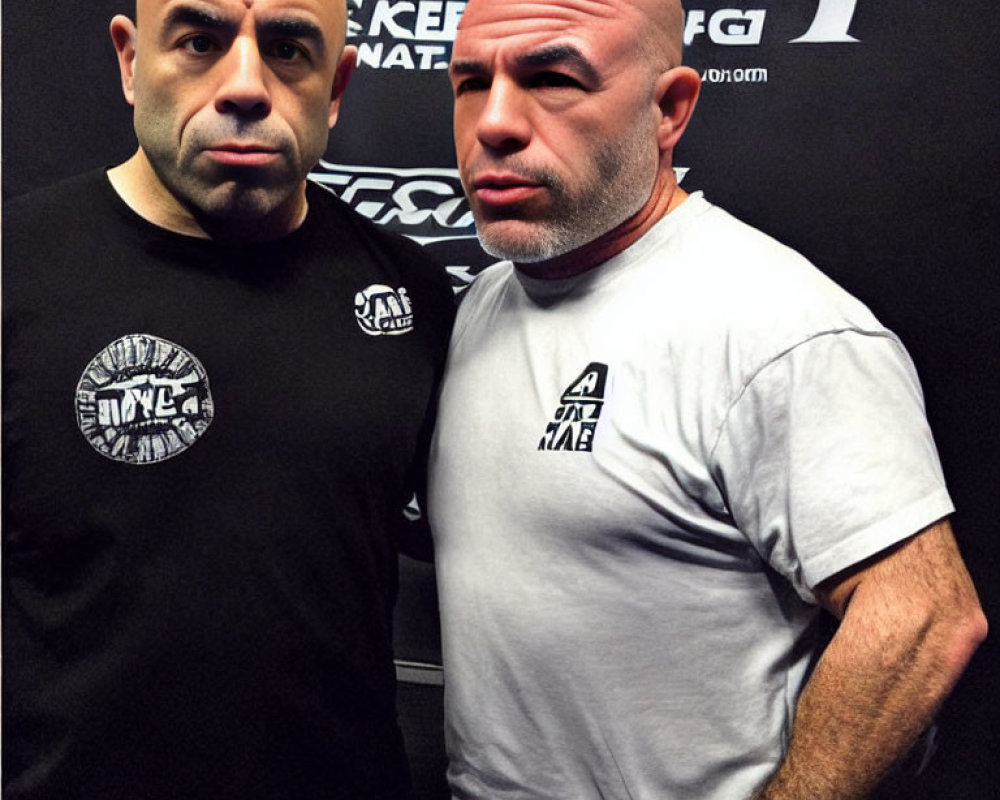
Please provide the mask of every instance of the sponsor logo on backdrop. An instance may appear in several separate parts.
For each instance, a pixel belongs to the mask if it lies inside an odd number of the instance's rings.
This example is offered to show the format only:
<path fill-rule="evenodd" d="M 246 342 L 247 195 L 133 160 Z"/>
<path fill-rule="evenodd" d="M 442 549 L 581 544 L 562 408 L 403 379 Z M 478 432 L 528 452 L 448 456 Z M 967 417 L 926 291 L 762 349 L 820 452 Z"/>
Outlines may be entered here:
<path fill-rule="evenodd" d="M 711 67 L 702 69 L 701 76 L 704 84 L 719 84 L 766 83 L 768 79 L 768 68 L 754 67 L 720 68 L 715 67 Z"/>
<path fill-rule="evenodd" d="M 459 0 L 348 0 L 348 40 L 358 48 L 358 65 L 375 69 L 442 70 L 447 68 L 456 31 L 467 3 Z M 702 3 L 703 8 L 690 8 L 698 2 L 692 0 L 685 14 L 684 42 L 686 46 L 707 43 L 723 47 L 757 46 L 763 42 L 769 17 L 781 12 L 773 6 L 764 6 L 765 0 L 758 0 L 759 8 L 733 8 L 721 2 Z M 819 44 L 858 42 L 849 32 L 859 0 L 812 0 L 817 6 L 811 22 L 804 31 L 786 42 Z M 725 79 L 715 76 L 709 83 L 766 83 L 766 69 L 759 67 L 749 67 L 743 70 L 751 75 L 746 81 L 735 74 Z"/>
<path fill-rule="evenodd" d="M 759 65 L 729 66 L 706 66 L 704 56 L 713 52 L 704 45 L 727 47 L 755 47 L 763 43 L 770 14 L 780 13 L 773 8 L 710 8 L 689 8 L 685 15 L 684 44 L 691 54 L 692 66 L 699 68 L 704 84 L 766 84 L 769 79 L 768 67 Z M 816 11 L 807 29 L 800 35 L 784 41 L 790 44 L 814 44 L 855 43 L 860 41 L 849 33 L 855 14 L 858 0 L 817 0 Z"/>
<path fill-rule="evenodd" d="M 453 168 L 393 168 L 338 164 L 321 160 L 310 176 L 312 180 L 326 187 L 361 214 L 427 247 L 445 252 L 439 257 L 446 261 L 464 253 L 465 264 L 448 264 L 446 268 L 458 289 L 467 286 L 487 259 L 478 247 L 473 217 L 461 185 L 458 170 Z M 470 266 L 471 259 L 480 262 L 477 267 Z"/>
<path fill-rule="evenodd" d="M 337 164 L 321 160 L 309 177 L 326 187 L 364 216 L 406 235 L 422 244 L 448 239 L 475 238 L 474 221 L 462 188 L 457 168 L 393 168 Z"/>
<path fill-rule="evenodd" d="M 467 2 L 453 0 L 348 0 L 348 42 L 358 47 L 358 65 L 375 69 L 442 70 L 447 68 L 457 27 Z"/>
<path fill-rule="evenodd" d="M 712 44 L 726 46 L 761 45 L 769 13 L 775 13 L 773 9 L 763 8 L 739 9 L 727 7 L 710 9 L 704 8 L 688 8 L 685 16 L 684 45 L 689 46 L 706 37 Z M 790 43 L 834 43 L 859 41 L 848 33 L 857 7 L 857 0 L 818 0 L 816 12 L 808 29 L 801 35 L 789 40 Z M 711 7 L 719 3 L 709 3 Z"/>
<path fill-rule="evenodd" d="M 794 43 L 816 43 L 857 42 L 858 40 L 849 34 L 849 29 L 853 20 L 858 0 L 819 0 L 816 14 L 810 27 L 803 35 L 791 40 Z"/>

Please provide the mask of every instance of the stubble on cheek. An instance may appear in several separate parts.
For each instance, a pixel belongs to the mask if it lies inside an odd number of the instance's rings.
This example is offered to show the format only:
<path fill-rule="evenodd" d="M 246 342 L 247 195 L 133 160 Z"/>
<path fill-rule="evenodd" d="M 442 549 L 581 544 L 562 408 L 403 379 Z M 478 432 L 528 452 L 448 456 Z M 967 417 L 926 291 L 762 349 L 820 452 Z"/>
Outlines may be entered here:
<path fill-rule="evenodd" d="M 600 237 L 638 212 L 648 198 L 655 175 L 656 164 L 650 161 L 648 139 L 638 134 L 623 142 L 606 142 L 594 152 L 587 175 L 581 177 L 573 184 L 554 171 L 527 167 L 516 160 L 504 160 L 503 167 L 544 185 L 546 190 L 542 204 L 494 211 L 472 202 L 482 246 L 492 256 L 525 263 L 544 261 L 577 249 Z"/>

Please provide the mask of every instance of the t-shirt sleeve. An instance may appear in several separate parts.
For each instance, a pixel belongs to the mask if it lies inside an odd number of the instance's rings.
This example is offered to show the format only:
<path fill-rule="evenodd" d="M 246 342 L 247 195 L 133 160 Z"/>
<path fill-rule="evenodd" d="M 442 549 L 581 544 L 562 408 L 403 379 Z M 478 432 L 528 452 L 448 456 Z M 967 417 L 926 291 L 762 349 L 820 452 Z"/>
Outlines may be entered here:
<path fill-rule="evenodd" d="M 913 364 L 900 342 L 888 332 L 846 331 L 819 334 L 778 355 L 755 373 L 730 408 L 715 448 L 715 464 L 733 520 L 765 560 L 779 573 L 786 577 L 804 600 L 813 601 L 816 584 L 914 534 L 953 511 L 925 413 L 922 393 Z"/>

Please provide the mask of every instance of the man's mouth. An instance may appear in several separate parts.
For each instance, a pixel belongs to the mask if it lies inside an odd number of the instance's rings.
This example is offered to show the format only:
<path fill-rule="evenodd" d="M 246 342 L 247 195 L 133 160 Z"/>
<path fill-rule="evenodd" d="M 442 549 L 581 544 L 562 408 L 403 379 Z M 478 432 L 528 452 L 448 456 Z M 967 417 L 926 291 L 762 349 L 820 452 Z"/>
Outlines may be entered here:
<path fill-rule="evenodd" d="M 544 189 L 537 181 L 510 173 L 483 173 L 472 183 L 473 193 L 478 200 L 484 204 L 492 206 L 500 206 L 511 205 L 523 202 Z"/>
<path fill-rule="evenodd" d="M 265 145 L 250 143 L 224 143 L 211 146 L 205 149 L 206 154 L 213 160 L 218 163 L 230 166 L 242 166 L 251 167 L 268 165 L 279 158 L 279 151 L 272 147 Z"/>

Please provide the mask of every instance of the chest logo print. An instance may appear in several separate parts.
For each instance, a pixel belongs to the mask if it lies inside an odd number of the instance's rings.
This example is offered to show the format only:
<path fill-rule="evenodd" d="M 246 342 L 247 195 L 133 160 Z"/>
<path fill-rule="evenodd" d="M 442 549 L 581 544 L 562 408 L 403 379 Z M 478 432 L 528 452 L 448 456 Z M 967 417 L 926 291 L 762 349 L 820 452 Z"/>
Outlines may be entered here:
<path fill-rule="evenodd" d="M 561 395 L 560 404 L 539 443 L 538 450 L 572 451 L 592 451 L 594 435 L 604 403 L 608 365 L 592 361 Z"/>
<path fill-rule="evenodd" d="M 166 460 L 186 450 L 204 434 L 214 416 L 214 407 L 205 370 L 196 358 L 179 345 L 149 334 L 130 334 L 117 339 L 97 354 L 84 371 L 77 386 L 75 402 L 78 427 L 90 444 L 103 455 L 113 460 L 136 465 L 150 464 Z"/>
<path fill-rule="evenodd" d="M 414 320 L 412 306 L 405 286 L 394 290 L 388 286 L 374 283 L 355 295 L 355 315 L 362 331 L 371 336 L 406 334 L 414 328 Z"/>

